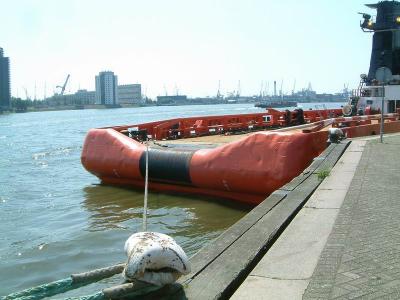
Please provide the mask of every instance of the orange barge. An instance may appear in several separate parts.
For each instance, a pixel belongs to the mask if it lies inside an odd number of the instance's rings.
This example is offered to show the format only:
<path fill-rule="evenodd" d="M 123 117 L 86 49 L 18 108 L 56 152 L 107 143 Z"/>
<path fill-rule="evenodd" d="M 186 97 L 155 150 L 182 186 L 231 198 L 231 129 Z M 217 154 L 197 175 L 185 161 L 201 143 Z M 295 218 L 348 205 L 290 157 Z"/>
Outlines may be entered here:
<path fill-rule="evenodd" d="M 149 147 L 149 189 L 157 191 L 188 193 L 218 197 L 255 205 L 261 202 L 268 195 L 297 176 L 327 147 L 328 131 L 322 129 L 328 124 L 334 127 L 340 127 L 352 137 L 367 134 L 370 126 L 372 132 L 378 124 L 373 124 L 378 117 L 368 116 L 360 117 L 340 118 L 341 110 L 305 111 L 284 112 L 268 109 L 264 112 L 254 114 L 184 118 L 141 124 L 95 129 L 90 130 L 85 141 L 81 158 L 83 166 L 90 172 L 99 177 L 104 184 L 124 185 L 143 188 L 144 184 L 146 147 L 141 140 L 149 136 L 153 141 Z M 400 126 L 397 114 L 386 115 L 385 129 L 400 131 Z M 282 127 L 286 125 L 299 125 L 299 123 L 308 124 L 308 129 L 299 129 L 285 132 L 260 130 Z M 200 137 L 211 137 L 212 143 L 189 142 Z M 222 142 L 217 137 L 235 136 L 235 141 Z M 240 133 L 246 132 L 245 136 L 236 134 Z M 363 128 L 358 134 L 357 128 Z M 297 126 L 302 128 L 307 125 Z"/>

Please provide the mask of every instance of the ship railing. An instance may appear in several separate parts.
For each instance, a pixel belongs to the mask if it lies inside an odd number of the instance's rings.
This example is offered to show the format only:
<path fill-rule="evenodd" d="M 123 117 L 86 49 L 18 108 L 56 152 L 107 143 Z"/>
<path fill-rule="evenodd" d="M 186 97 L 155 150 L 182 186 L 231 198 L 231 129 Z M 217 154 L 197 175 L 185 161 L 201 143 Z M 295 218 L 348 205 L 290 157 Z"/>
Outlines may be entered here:
<path fill-rule="evenodd" d="M 227 132 L 250 130 L 274 125 L 274 120 L 279 119 L 272 117 L 267 121 L 263 119 L 264 113 L 258 113 L 256 114 L 250 114 L 235 116 L 220 116 L 198 117 L 169 120 L 160 124 L 157 124 L 154 129 L 156 139 L 164 139 L 199 136 L 213 134 L 217 134 Z"/>
<path fill-rule="evenodd" d="M 286 111 L 280 111 L 273 109 L 269 109 L 260 113 L 237 115 L 212 116 L 181 118 L 159 121 L 141 124 L 112 127 L 114 129 L 129 136 L 129 128 L 135 128 L 139 131 L 144 132 L 150 137 L 155 140 L 176 139 L 200 136 L 208 135 L 240 132 L 276 128 L 300 124 L 298 116 L 299 110 L 290 111 L 290 124 L 287 124 L 287 120 Z M 303 112 L 304 122 L 310 123 L 329 118 L 336 117 L 341 115 L 341 109 L 330 110 L 324 109 L 322 110 L 311 110 Z"/>
<path fill-rule="evenodd" d="M 353 89 L 351 93 L 351 97 L 360 97 L 361 95 L 361 89 Z"/>
<path fill-rule="evenodd" d="M 345 117 L 335 118 L 332 127 L 340 128 L 345 127 L 351 127 L 363 125 L 367 125 L 372 124 L 373 121 L 377 123 L 381 123 L 381 115 L 379 114 L 375 114 L 373 115 L 367 115 L 359 116 Z M 399 113 L 389 113 L 383 115 L 384 119 L 384 122 L 388 122 L 397 121 L 399 120 Z"/>

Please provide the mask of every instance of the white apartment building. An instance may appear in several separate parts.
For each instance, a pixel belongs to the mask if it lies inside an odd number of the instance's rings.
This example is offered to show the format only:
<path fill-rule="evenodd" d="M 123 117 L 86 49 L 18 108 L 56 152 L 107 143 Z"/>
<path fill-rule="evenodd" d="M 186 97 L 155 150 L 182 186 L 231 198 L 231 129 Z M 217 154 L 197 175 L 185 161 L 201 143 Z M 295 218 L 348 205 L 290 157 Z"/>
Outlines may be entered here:
<path fill-rule="evenodd" d="M 110 105 L 114 105 L 118 104 L 118 78 L 113 72 L 109 71 L 106 71 L 98 73 L 100 74 L 96 76 L 95 82 L 96 94 L 95 98 L 96 104 Z"/>

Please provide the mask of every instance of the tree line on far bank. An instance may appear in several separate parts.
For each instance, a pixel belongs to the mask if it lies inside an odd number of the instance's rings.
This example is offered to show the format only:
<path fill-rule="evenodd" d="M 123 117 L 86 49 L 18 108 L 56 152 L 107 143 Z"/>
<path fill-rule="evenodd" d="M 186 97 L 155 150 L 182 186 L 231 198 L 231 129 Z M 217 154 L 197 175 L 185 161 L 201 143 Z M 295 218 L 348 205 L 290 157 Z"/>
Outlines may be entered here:
<path fill-rule="evenodd" d="M 34 100 L 28 99 L 24 100 L 20 98 L 16 98 L 12 97 L 11 100 L 11 109 L 16 112 L 25 112 L 29 109 L 27 108 L 41 108 L 47 104 L 42 102 L 44 101 L 39 100 Z"/>

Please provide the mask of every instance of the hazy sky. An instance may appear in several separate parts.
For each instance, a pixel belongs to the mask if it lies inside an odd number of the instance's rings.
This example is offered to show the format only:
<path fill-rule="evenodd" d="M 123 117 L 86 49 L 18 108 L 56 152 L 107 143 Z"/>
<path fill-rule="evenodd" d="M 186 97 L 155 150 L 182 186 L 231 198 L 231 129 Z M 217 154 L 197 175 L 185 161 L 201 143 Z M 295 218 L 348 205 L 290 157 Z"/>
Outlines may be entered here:
<path fill-rule="evenodd" d="M 296 79 L 296 90 L 306 87 L 310 81 L 313 89 L 319 92 L 335 92 L 341 90 L 346 83 L 355 88 L 359 81 L 359 74 L 368 72 L 372 35 L 359 30 L 360 11 L 374 13 L 364 5 L 365 1 L 359 0 L 268 0 L 216 1 L 166 0 L 162 1 L 116 0 L 111 1 L 91 0 L 0 0 L 2 8 L 0 12 L 0 44 L 11 61 L 12 95 L 25 98 L 25 87 L 31 98 L 35 95 L 35 81 L 37 98 L 43 98 L 45 84 L 47 97 L 52 94 L 56 85 L 62 84 L 67 74 L 71 74 L 71 79 L 66 91 L 75 92 L 79 87 L 94 90 L 95 75 L 102 70 L 113 70 L 116 74 L 120 84 L 141 83 L 143 92 L 152 97 L 164 93 L 164 85 L 169 94 L 174 94 L 176 86 L 180 92 L 192 96 L 216 95 L 219 79 L 223 93 L 235 90 L 240 79 L 242 94 L 259 94 L 261 81 L 268 81 L 271 93 L 273 80 L 278 81 L 278 89 L 283 79 L 283 92 L 292 91 Z"/>

